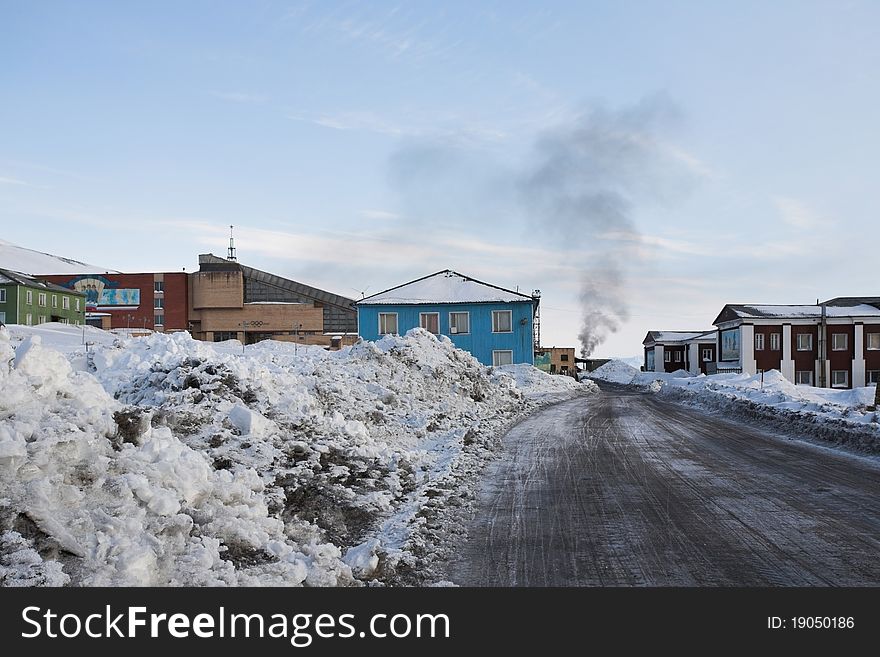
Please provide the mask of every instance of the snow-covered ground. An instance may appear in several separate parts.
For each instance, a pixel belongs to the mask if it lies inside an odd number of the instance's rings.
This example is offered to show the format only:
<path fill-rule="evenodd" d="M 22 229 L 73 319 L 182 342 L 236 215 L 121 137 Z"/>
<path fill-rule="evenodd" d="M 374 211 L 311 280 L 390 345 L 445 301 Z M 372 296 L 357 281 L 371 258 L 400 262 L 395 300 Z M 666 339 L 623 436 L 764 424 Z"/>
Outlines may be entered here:
<path fill-rule="evenodd" d="M 729 410 L 766 419 L 772 419 L 791 428 L 804 429 L 809 433 L 827 439 L 874 451 L 880 450 L 880 412 L 868 410 L 873 404 L 875 393 L 874 386 L 851 389 L 833 389 L 794 385 L 774 369 L 762 375 L 724 374 L 694 376 L 682 370 L 673 373 L 642 372 L 619 361 L 611 361 L 590 374 L 590 379 L 642 387 L 675 400 L 717 410 Z"/>
<path fill-rule="evenodd" d="M 237 341 L 215 344 L 194 341 L 187 333 L 127 339 L 95 329 L 49 324 L 29 328 L 12 325 L 0 338 L 0 585 L 282 585 L 431 584 L 431 564 L 438 560 L 470 504 L 484 463 L 494 454 L 505 427 L 544 403 L 597 390 L 594 383 L 543 374 L 531 367 L 487 368 L 448 341 L 420 330 L 336 351 L 267 341 L 243 349 Z"/>

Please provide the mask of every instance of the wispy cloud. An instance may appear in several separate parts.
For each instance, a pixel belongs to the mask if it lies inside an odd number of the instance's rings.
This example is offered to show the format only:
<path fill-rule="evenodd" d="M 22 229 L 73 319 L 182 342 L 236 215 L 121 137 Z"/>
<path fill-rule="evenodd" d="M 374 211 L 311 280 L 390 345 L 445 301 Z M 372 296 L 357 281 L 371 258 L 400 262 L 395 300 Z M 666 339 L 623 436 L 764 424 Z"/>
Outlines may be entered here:
<path fill-rule="evenodd" d="M 342 131 L 361 131 L 397 137 L 422 137 L 441 140 L 447 143 L 472 145 L 488 142 L 498 142 L 507 138 L 508 134 L 504 130 L 460 117 L 427 113 L 402 120 L 381 115 L 371 111 L 339 111 L 337 112 L 294 112 L 287 115 L 291 120 L 314 124 L 325 128 Z"/>
<path fill-rule="evenodd" d="M 211 92 L 211 95 L 219 99 L 230 102 L 248 104 L 259 104 L 266 103 L 269 99 L 267 95 L 238 92 Z"/>
<path fill-rule="evenodd" d="M 401 215 L 396 213 L 383 210 L 374 210 L 364 209 L 366 210 L 361 210 L 359 214 L 364 217 L 369 219 L 386 220 L 396 220 L 401 218 Z"/>
<path fill-rule="evenodd" d="M 26 182 L 15 178 L 7 177 L 0 176 L 0 184 L 20 186 L 29 186 Z"/>
<path fill-rule="evenodd" d="M 827 226 L 834 223 L 831 219 L 822 216 L 807 205 L 799 200 L 788 197 L 776 196 L 772 198 L 774 204 L 780 215 L 781 220 L 785 223 L 796 228 L 803 229 L 812 229 L 823 225 Z"/>

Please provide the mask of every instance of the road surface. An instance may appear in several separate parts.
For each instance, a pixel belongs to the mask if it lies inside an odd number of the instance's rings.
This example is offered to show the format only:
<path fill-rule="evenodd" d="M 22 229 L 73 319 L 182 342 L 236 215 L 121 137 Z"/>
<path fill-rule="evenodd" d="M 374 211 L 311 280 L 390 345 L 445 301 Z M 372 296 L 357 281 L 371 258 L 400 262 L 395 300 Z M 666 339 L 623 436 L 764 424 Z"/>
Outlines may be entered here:
<path fill-rule="evenodd" d="M 609 385 L 599 395 L 571 400 L 541 411 L 515 427 L 505 438 L 503 455 L 490 469 L 467 540 L 448 567 L 450 580 L 463 586 L 778 586 L 880 585 L 880 459 L 861 457 L 799 441 L 661 400 L 658 396 Z"/>

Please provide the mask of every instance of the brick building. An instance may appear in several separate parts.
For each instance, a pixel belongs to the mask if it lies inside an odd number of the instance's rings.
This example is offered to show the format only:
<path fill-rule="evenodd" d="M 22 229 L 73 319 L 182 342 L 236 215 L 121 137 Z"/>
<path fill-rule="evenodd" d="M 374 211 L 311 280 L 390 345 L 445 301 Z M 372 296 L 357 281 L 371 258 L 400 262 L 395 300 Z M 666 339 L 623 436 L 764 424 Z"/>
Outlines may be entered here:
<path fill-rule="evenodd" d="M 110 329 L 146 329 L 164 332 L 184 330 L 188 329 L 188 275 L 184 272 L 166 272 L 162 273 L 115 273 L 64 275 L 46 275 L 39 278 L 84 294 L 86 299 L 86 309 L 89 313 L 88 322 L 101 327 L 101 318 L 109 317 Z"/>
<path fill-rule="evenodd" d="M 719 367 L 729 366 L 751 375 L 775 368 L 793 383 L 822 387 L 849 388 L 875 384 L 880 378 L 880 299 L 842 297 L 816 305 L 726 305 L 713 323 L 719 328 Z"/>

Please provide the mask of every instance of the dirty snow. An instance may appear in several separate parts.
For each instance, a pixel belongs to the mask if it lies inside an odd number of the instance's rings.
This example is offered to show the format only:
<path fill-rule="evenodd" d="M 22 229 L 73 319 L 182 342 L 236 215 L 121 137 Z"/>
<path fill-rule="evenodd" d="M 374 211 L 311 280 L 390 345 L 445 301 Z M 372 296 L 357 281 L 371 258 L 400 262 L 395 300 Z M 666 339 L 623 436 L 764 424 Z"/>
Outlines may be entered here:
<path fill-rule="evenodd" d="M 776 419 L 782 422 L 797 422 L 821 437 L 841 442 L 855 443 L 858 447 L 871 450 L 880 450 L 880 413 L 867 409 L 873 404 L 875 393 L 874 386 L 850 389 L 835 389 L 796 385 L 785 379 L 779 371 L 773 370 L 757 375 L 739 374 L 693 375 L 681 370 L 674 373 L 641 372 L 619 361 L 612 361 L 594 371 L 589 377 L 595 380 L 638 386 L 676 400 L 719 410 L 739 410 L 748 409 L 751 415 Z"/>
<path fill-rule="evenodd" d="M 595 386 L 525 368 L 487 368 L 447 340 L 419 330 L 335 351 L 266 341 L 243 349 L 237 341 L 215 344 L 194 341 L 186 332 L 123 339 L 96 329 L 49 324 L 38 327 L 13 326 L 0 332 L 0 585 L 288 585 L 432 584 L 432 565 L 462 525 L 455 520 L 471 506 L 481 470 L 497 448 L 505 427 L 543 404 L 595 390 Z"/>

